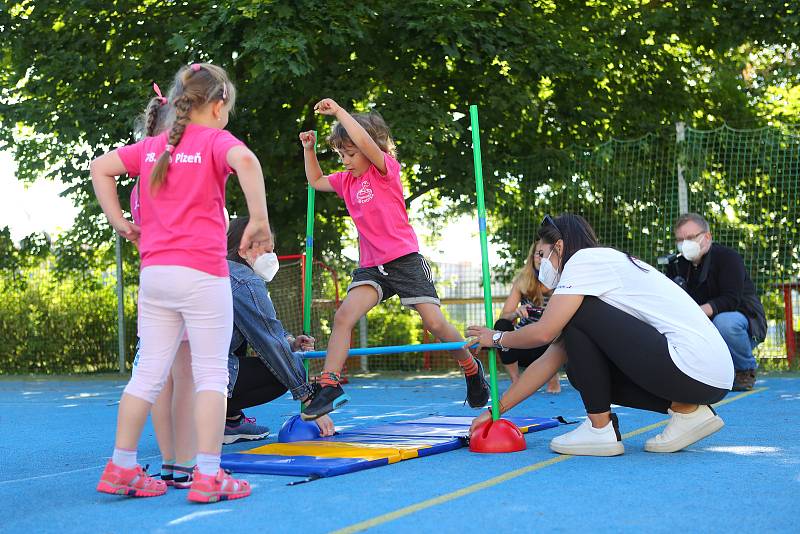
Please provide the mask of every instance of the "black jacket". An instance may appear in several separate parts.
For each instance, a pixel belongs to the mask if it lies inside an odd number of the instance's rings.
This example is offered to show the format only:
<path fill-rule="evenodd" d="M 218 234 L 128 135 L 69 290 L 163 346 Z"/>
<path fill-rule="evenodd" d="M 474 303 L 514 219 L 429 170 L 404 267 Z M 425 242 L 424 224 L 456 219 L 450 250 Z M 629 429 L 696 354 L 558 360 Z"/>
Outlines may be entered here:
<path fill-rule="evenodd" d="M 678 276 L 685 280 L 684 288 L 698 305 L 709 304 L 713 311 L 712 317 L 722 312 L 739 311 L 748 318 L 750 335 L 760 342 L 765 339 L 767 328 L 765 313 L 753 283 L 745 267 L 744 262 L 739 253 L 730 248 L 713 242 L 711 247 L 698 266 L 681 257 L 669 264 L 667 270 L 667 276 L 675 282 Z"/>

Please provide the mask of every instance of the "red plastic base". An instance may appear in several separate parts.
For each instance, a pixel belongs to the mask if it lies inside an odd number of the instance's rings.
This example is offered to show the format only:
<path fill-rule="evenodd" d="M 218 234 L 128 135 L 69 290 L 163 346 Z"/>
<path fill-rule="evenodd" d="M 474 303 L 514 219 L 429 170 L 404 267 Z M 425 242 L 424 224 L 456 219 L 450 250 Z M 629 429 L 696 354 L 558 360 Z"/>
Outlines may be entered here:
<path fill-rule="evenodd" d="M 500 419 L 494 421 L 489 421 L 477 428 L 470 438 L 469 448 L 471 452 L 486 453 L 502 453 L 522 451 L 526 449 L 526 442 L 522 433 L 519 428 L 508 420 Z"/>

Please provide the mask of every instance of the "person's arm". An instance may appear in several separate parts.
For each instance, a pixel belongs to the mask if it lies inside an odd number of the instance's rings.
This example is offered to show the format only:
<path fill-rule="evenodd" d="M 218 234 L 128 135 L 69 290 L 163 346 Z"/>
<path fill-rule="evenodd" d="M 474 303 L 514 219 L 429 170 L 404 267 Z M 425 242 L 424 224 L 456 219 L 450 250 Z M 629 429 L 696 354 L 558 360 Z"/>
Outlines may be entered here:
<path fill-rule="evenodd" d="M 512 322 L 520 316 L 518 312 L 518 307 L 522 297 L 522 294 L 517 284 L 514 284 L 509 295 L 505 301 L 500 316 L 501 319 L 512 321 Z M 527 316 L 527 310 L 519 312 Z"/>
<path fill-rule="evenodd" d="M 739 254 L 725 249 L 718 249 L 717 257 L 713 258 L 717 279 L 719 294 L 709 300 L 702 307 L 708 316 L 712 317 L 722 312 L 737 311 L 740 307 L 744 291 L 744 284 L 746 272 L 743 260 Z"/>
<path fill-rule="evenodd" d="M 240 252 L 253 260 L 262 254 L 273 251 L 274 247 L 268 216 L 263 174 L 261 166 L 255 154 L 243 145 L 237 145 L 228 150 L 226 160 L 229 166 L 235 170 L 246 199 L 249 217 L 249 221 L 243 233 L 239 248 Z"/>
<path fill-rule="evenodd" d="M 584 295 L 562 294 L 555 294 L 550 299 L 541 319 L 537 322 L 527 325 L 512 332 L 505 332 L 502 337 L 501 343 L 504 348 L 532 348 L 546 345 L 558 337 L 563 329 L 576 312 L 584 299 Z M 478 339 L 468 339 L 467 346 L 478 342 L 481 347 L 493 347 L 492 335 L 496 331 L 480 326 L 469 326 L 466 333 L 468 337 Z"/>
<path fill-rule="evenodd" d="M 99 203 L 110 224 L 119 235 L 135 243 L 137 242 L 140 236 L 140 230 L 139 226 L 129 221 L 124 217 L 117 193 L 116 177 L 125 174 L 127 170 L 116 150 L 94 159 L 90 164 L 90 172 L 94 190 Z"/>
<path fill-rule="evenodd" d="M 319 164 L 315 149 L 316 139 L 314 131 L 305 131 L 299 135 L 304 151 L 304 162 L 306 177 L 310 186 L 317 191 L 328 192 L 335 192 L 328 179 L 323 173 Z"/>
<path fill-rule="evenodd" d="M 567 354 L 563 341 L 558 341 L 551 344 L 542 356 L 534 361 L 519 378 L 500 398 L 500 410 L 501 414 L 506 412 L 532 395 L 555 374 L 558 370 L 567 360 Z M 491 411 L 486 411 L 474 419 L 470 429 L 471 435 L 479 425 L 492 419 Z"/>
<path fill-rule="evenodd" d="M 343 108 L 330 98 L 327 98 L 322 100 L 315 105 L 315 110 L 322 114 L 327 115 L 334 116 L 345 129 L 353 143 L 367 158 L 377 169 L 381 175 L 386 175 L 387 170 L 383 152 L 362 126 Z"/>

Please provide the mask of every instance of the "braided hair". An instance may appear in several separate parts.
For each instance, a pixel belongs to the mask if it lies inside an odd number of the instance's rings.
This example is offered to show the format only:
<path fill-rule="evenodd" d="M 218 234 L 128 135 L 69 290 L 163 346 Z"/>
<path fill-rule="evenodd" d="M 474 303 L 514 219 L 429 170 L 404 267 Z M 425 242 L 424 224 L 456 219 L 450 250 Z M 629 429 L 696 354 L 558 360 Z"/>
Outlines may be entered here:
<path fill-rule="evenodd" d="M 167 145 L 157 160 L 150 177 L 150 189 L 154 194 L 166 181 L 168 168 L 171 160 L 171 153 L 180 142 L 187 126 L 190 121 L 190 114 L 193 109 L 198 109 L 207 104 L 221 100 L 232 108 L 235 102 L 235 89 L 229 79 L 225 70 L 218 66 L 206 63 L 201 63 L 183 67 L 177 74 L 170 93 L 170 99 L 171 105 L 174 110 L 174 119 L 167 135 Z"/>

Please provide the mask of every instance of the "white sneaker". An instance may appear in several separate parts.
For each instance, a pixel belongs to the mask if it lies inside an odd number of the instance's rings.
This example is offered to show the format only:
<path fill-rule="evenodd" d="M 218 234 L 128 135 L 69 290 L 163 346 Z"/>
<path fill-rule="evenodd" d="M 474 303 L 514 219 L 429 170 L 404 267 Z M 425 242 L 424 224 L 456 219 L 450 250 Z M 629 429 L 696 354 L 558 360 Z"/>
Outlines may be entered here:
<path fill-rule="evenodd" d="M 574 430 L 552 439 L 549 445 L 552 451 L 562 454 L 594 456 L 616 456 L 624 453 L 624 446 L 621 441 L 621 436 L 619 432 L 618 420 L 616 414 L 612 413 L 610 422 L 604 428 L 593 428 L 591 422 L 588 418 Z"/>
<path fill-rule="evenodd" d="M 709 405 L 700 405 L 696 411 L 688 414 L 679 413 L 669 410 L 670 420 L 663 432 L 647 440 L 644 449 L 649 452 L 666 453 L 678 451 L 720 430 L 725 424 Z"/>

